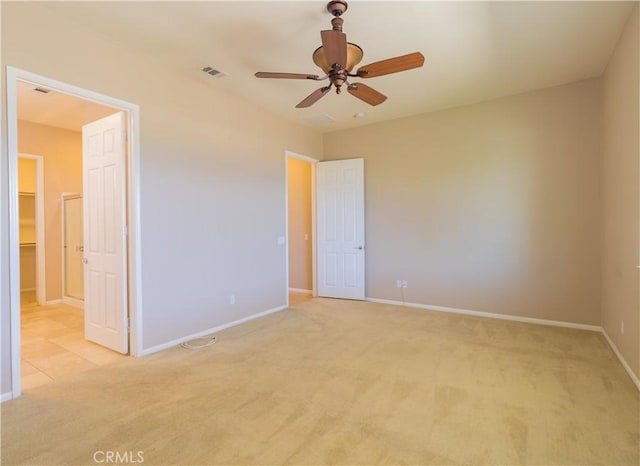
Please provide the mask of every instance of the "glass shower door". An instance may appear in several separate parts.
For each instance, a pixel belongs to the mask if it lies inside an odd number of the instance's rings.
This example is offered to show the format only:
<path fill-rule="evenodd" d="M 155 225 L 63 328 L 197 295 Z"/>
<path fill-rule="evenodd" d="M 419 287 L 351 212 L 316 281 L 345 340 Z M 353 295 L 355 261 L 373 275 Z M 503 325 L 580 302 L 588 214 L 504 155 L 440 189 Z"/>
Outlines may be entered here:
<path fill-rule="evenodd" d="M 63 221 L 64 229 L 64 286 L 65 296 L 80 300 L 84 300 L 84 267 L 83 260 L 84 256 L 83 241 L 83 204 L 82 197 L 77 196 L 75 197 L 64 198 L 64 217 Z"/>

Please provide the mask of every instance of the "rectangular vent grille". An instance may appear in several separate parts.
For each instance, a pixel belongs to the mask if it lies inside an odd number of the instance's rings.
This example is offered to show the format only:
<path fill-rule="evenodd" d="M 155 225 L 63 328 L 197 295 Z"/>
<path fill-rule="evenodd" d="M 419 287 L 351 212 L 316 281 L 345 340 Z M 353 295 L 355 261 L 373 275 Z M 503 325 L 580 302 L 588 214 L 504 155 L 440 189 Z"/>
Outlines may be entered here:
<path fill-rule="evenodd" d="M 220 78 L 227 75 L 225 73 L 221 71 L 210 66 L 206 66 L 201 70 L 211 76 L 218 78 Z"/>
<path fill-rule="evenodd" d="M 307 120 L 310 123 L 314 125 L 322 125 L 331 123 L 335 121 L 335 120 L 328 115 L 315 115 L 317 116 L 308 117 Z"/>

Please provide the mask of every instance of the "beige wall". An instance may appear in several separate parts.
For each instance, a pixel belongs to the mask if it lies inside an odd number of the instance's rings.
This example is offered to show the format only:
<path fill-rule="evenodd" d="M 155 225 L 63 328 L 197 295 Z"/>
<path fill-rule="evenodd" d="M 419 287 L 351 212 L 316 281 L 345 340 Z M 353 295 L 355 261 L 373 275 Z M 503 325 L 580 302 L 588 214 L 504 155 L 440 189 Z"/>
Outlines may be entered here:
<path fill-rule="evenodd" d="M 37 189 L 37 175 L 36 171 L 37 167 L 37 163 L 35 159 L 23 158 L 18 158 L 18 191 L 24 193 L 35 193 Z"/>
<path fill-rule="evenodd" d="M 62 298 L 62 247 L 61 214 L 61 194 L 65 192 L 82 193 L 82 134 L 77 132 L 43 125 L 25 121 L 19 121 L 18 130 L 18 152 L 42 156 L 44 168 L 44 200 L 46 300 L 50 301 Z"/>
<path fill-rule="evenodd" d="M 289 287 L 304 290 L 312 290 L 312 247 L 311 182 L 311 163 L 292 158 L 288 158 L 288 231 L 289 253 Z"/>
<path fill-rule="evenodd" d="M 140 164 L 141 267 L 140 274 L 143 308 L 142 345 L 146 349 L 286 304 L 286 249 L 276 241 L 285 234 L 285 203 L 286 187 L 283 154 L 288 150 L 319 158 L 322 151 L 322 138 L 307 128 L 269 113 L 261 107 L 217 89 L 214 81 L 199 78 L 199 64 L 192 71 L 177 72 L 120 43 L 118 38 L 104 37 L 68 20 L 64 15 L 52 12 L 46 4 L 33 2 L 1 2 L 2 36 L 2 67 L 9 65 L 137 104 L 140 108 L 141 147 Z M 8 290 L 8 250 L 7 131 L 6 122 L 1 125 L 0 190 L 0 254 L 1 290 Z M 1 393 L 10 391 L 10 315 L 8 294 L 3 292 L 1 297 L 2 349 Z M 2 106 L 0 116 L 6 113 L 5 89 L 2 85 Z M 236 304 L 230 305 L 230 294 L 235 294 Z"/>
<path fill-rule="evenodd" d="M 402 299 L 396 280 L 407 279 L 406 302 L 588 324 L 600 325 L 600 135 L 599 81 L 591 80 L 454 109 L 329 134 L 324 137 L 325 159 L 365 157 L 366 270 L 367 296 L 398 301 Z"/>
<path fill-rule="evenodd" d="M 635 267 L 640 263 L 639 252 L 640 231 L 638 223 L 640 210 L 639 171 L 640 148 L 639 143 L 639 86 L 640 37 L 639 24 L 639 8 L 637 5 L 621 37 L 603 78 L 603 141 L 604 161 L 602 169 L 604 182 L 603 187 L 604 202 L 603 207 L 603 276 L 602 325 L 636 375 L 640 378 L 640 271 Z M 625 331 L 621 333 L 621 322 L 624 321 Z"/>

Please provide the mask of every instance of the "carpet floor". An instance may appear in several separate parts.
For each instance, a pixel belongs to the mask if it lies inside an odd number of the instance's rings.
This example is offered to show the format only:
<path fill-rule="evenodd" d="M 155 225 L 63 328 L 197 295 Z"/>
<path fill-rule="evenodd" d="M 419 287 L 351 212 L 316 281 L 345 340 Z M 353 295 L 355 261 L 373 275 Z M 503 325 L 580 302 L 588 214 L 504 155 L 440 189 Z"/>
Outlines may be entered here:
<path fill-rule="evenodd" d="M 177 347 L 143 358 L 126 359 L 25 392 L 21 398 L 1 404 L 1 464 L 74 465 L 118 463 L 163 465 L 256 464 L 372 464 L 455 465 L 459 464 L 542 465 L 639 465 L 640 395 L 602 336 L 593 332 L 439 313 L 372 303 L 313 298 L 288 309 L 218 333 L 215 345 L 195 350 Z"/>

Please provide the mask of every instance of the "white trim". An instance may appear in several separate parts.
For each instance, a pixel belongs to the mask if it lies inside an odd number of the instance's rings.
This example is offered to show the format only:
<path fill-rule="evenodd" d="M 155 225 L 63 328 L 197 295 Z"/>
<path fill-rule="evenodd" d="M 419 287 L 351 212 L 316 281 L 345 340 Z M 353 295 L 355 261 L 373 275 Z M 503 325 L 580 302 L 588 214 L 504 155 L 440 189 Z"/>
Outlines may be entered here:
<path fill-rule="evenodd" d="M 487 312 L 462 309 L 440 306 L 427 305 L 414 303 L 403 303 L 400 301 L 380 299 L 368 297 L 364 299 L 371 302 L 395 305 L 449 313 L 473 316 L 477 317 L 490 318 L 520 322 L 560 327 L 577 329 L 600 332 L 603 329 L 599 326 L 552 320 L 543 319 Z"/>
<path fill-rule="evenodd" d="M 316 188 L 316 182 L 317 162 L 311 164 L 311 206 L 312 224 L 311 228 L 312 234 L 312 245 L 311 243 L 312 251 L 312 288 L 311 292 L 312 296 L 317 296 L 317 229 L 316 225 L 317 221 Z"/>
<path fill-rule="evenodd" d="M 241 319 L 224 324 L 199 332 L 183 337 L 143 350 L 140 356 L 145 356 L 173 347 L 190 340 L 203 337 L 223 330 L 232 327 L 239 325 L 258 318 L 284 310 L 288 306 L 281 306 L 257 313 Z"/>
<path fill-rule="evenodd" d="M 287 158 L 293 158 L 306 162 L 313 164 L 320 162 L 317 159 L 291 151 L 285 150 L 285 154 Z"/>
<path fill-rule="evenodd" d="M 61 299 L 53 299 L 55 300 L 50 300 L 46 301 L 46 305 L 49 306 L 54 305 L 58 305 L 63 303 L 63 300 Z"/>
<path fill-rule="evenodd" d="M 312 287 L 311 294 L 317 297 L 317 289 L 316 264 L 317 260 L 316 241 L 316 184 L 316 165 L 319 160 L 300 154 L 291 151 L 285 150 L 284 167 L 285 165 L 285 257 L 286 269 L 285 280 L 287 292 L 286 295 L 286 307 L 290 305 L 289 300 L 288 291 L 292 290 L 289 286 L 289 237 L 288 233 L 289 219 L 288 214 L 289 208 L 288 183 L 289 179 L 288 168 L 288 159 L 291 158 L 297 159 L 311 164 L 311 214 L 312 218 L 311 233 L 312 261 Z"/>
<path fill-rule="evenodd" d="M 126 190 L 128 194 L 128 273 L 130 336 L 129 350 L 131 355 L 136 356 L 140 355 L 143 347 L 142 330 L 143 323 L 140 236 L 140 167 L 139 117 L 140 109 L 138 105 L 12 67 L 6 66 L 8 171 L 9 211 L 9 289 L 12 397 L 17 398 L 21 392 L 21 357 L 19 267 L 19 256 L 17 206 L 17 158 L 18 154 L 17 129 L 17 81 L 22 81 L 56 90 L 56 91 L 123 111 L 127 114 L 128 173 Z"/>
<path fill-rule="evenodd" d="M 1 395 L 0 396 L 0 403 L 2 403 L 10 400 L 13 399 L 12 393 L 10 392 L 8 392 Z"/>
<path fill-rule="evenodd" d="M 84 301 L 80 299 L 68 296 L 63 296 L 61 302 L 66 305 L 77 308 L 82 309 L 84 309 Z"/>
<path fill-rule="evenodd" d="M 17 119 L 17 74 L 12 67 L 7 67 L 6 93 L 7 97 L 7 142 L 8 152 L 7 157 L 8 173 L 9 209 L 9 288 L 10 324 L 12 398 L 17 398 L 21 392 L 21 350 L 20 289 L 19 237 L 18 198 L 18 172 L 17 168 L 18 162 Z"/>
<path fill-rule="evenodd" d="M 289 292 L 292 292 L 304 294 L 313 295 L 313 290 L 302 289 L 296 288 L 289 288 Z"/>
<path fill-rule="evenodd" d="M 127 273 L 128 277 L 129 307 L 129 354 L 135 357 L 140 356 L 143 348 L 143 314 L 141 273 L 142 269 L 141 251 L 140 186 L 140 115 L 139 105 L 129 104 L 131 107 L 127 113 L 126 127 L 128 144 L 127 171 L 128 215 L 127 221 L 128 227 L 128 268 Z"/>
<path fill-rule="evenodd" d="M 35 224 L 36 233 L 36 300 L 39 305 L 43 305 L 46 301 L 46 264 L 45 259 L 46 255 L 45 232 L 44 205 L 44 161 L 43 156 L 23 153 L 18 153 L 18 158 L 35 160 L 36 164 L 36 191 L 35 195 L 36 209 L 36 226 Z"/>
<path fill-rule="evenodd" d="M 627 373 L 640 392 L 640 379 L 632 370 L 622 355 L 619 351 L 617 347 L 611 339 L 604 328 L 602 328 L 601 331 L 609 345 L 612 349 L 615 354 Z"/>

